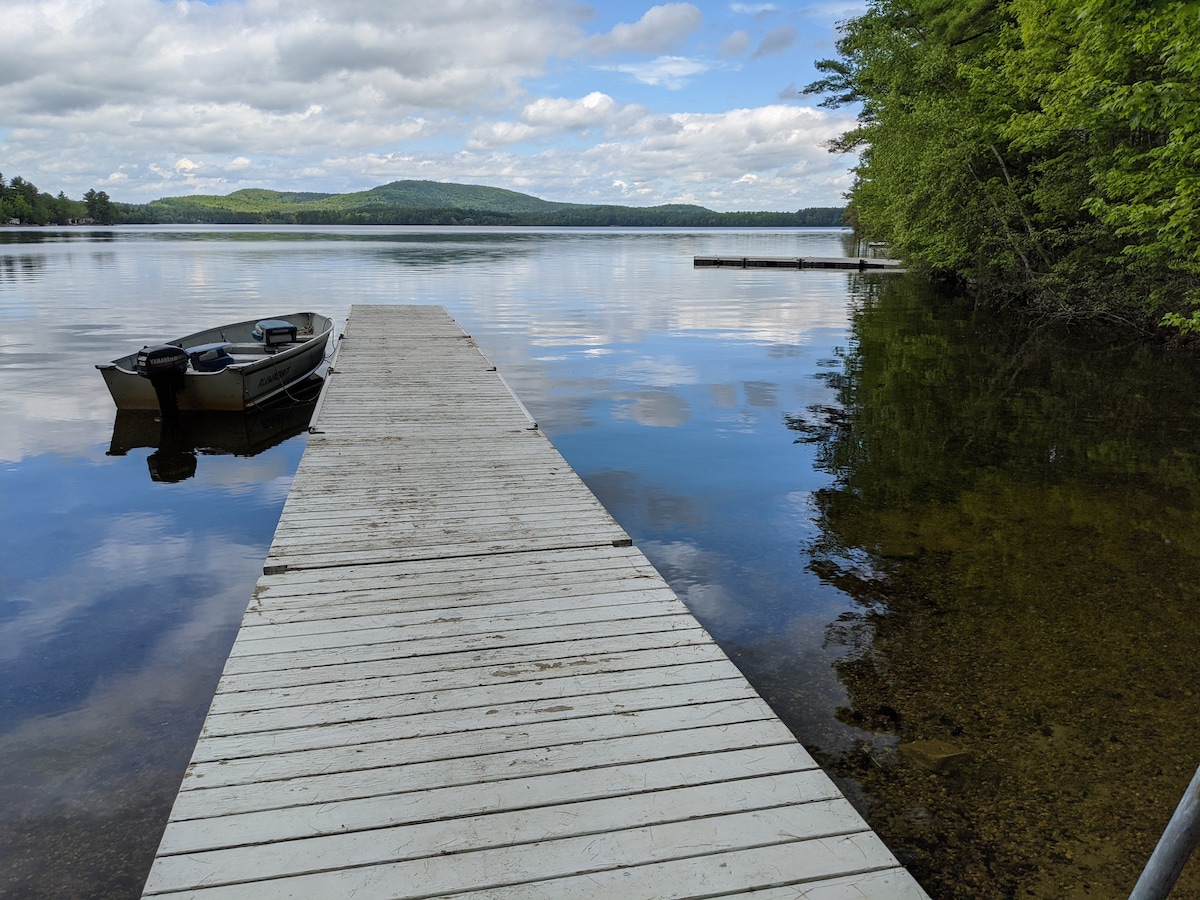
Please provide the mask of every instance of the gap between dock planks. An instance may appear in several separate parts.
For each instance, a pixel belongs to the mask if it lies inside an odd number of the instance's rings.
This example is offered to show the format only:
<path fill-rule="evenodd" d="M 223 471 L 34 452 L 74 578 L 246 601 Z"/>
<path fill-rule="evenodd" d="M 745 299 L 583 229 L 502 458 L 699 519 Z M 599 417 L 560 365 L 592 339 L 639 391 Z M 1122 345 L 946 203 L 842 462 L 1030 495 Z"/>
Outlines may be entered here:
<path fill-rule="evenodd" d="M 745 894 L 772 900 L 915 900 L 926 896 L 702 628 L 561 457 L 475 345 L 439 306 L 354 306 L 270 552 L 224 671 L 145 886 L 144 897 L 254 898 L 696 898 Z"/>

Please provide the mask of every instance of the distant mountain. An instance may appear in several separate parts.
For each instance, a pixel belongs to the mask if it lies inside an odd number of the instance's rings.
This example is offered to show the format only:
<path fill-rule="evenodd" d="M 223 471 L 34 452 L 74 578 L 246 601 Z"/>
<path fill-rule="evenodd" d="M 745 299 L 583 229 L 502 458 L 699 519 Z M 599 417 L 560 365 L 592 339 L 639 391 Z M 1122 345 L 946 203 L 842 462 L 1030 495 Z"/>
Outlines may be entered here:
<path fill-rule="evenodd" d="M 411 180 L 394 182 L 365 191 L 341 194 L 282 192 L 260 189 L 243 189 L 225 196 L 205 195 L 163 198 L 128 211 L 123 220 L 165 223 L 472 225 L 606 226 L 610 225 L 695 227 L 700 226 L 841 226 L 843 208 L 818 208 L 789 213 L 718 213 L 700 206 L 675 204 L 652 207 L 634 207 L 550 202 L 519 192 L 485 186 Z M 140 209 L 144 218 L 139 218 L 134 209 Z"/>
<path fill-rule="evenodd" d="M 478 210 L 497 213 L 526 214 L 545 213 L 571 207 L 575 204 L 551 202 L 526 194 L 504 189 L 475 185 L 409 180 L 393 182 L 362 192 L 339 195 L 339 200 L 349 206 L 381 204 L 405 207 Z"/>

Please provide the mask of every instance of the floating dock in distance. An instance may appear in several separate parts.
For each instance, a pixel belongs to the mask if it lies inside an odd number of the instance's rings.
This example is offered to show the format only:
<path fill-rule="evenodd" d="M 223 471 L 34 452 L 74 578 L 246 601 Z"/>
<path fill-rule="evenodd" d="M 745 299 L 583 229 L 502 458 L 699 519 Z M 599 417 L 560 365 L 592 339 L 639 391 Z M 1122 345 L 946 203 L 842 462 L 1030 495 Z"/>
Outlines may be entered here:
<path fill-rule="evenodd" d="M 719 648 L 545 437 L 472 341 L 439 306 L 354 306 L 276 534 L 166 827 L 143 896 L 159 898 L 469 898 L 495 900 L 690 898 L 754 894 L 766 900 L 921 900 L 925 894 Z"/>
<path fill-rule="evenodd" d="M 748 257 L 726 256 L 696 256 L 693 260 L 694 268 L 743 268 L 828 269 L 855 270 L 860 271 L 877 270 L 899 272 L 903 271 L 902 260 L 867 257 Z"/>

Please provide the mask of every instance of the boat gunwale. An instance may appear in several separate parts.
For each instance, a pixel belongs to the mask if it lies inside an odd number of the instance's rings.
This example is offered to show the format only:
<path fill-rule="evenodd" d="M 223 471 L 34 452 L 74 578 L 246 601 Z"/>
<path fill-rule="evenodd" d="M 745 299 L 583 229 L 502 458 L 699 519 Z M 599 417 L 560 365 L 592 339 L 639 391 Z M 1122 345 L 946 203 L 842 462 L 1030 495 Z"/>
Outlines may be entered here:
<path fill-rule="evenodd" d="M 332 318 L 319 313 L 306 311 L 273 316 L 312 332 L 272 353 L 263 353 L 261 358 L 232 363 L 217 371 L 201 371 L 189 366 L 185 374 L 187 383 L 209 385 L 203 391 L 217 391 L 208 397 L 218 401 L 214 404 L 187 405 L 180 408 L 195 410 L 249 410 L 264 404 L 312 375 L 328 357 L 327 346 L 336 324 Z M 132 395 L 126 389 L 142 379 L 134 367 L 139 350 L 108 362 L 96 364 L 95 368 L 101 371 L 117 410 L 151 408 L 144 398 L 133 399 L 141 392 L 137 388 Z M 208 343 L 230 331 L 241 329 L 249 333 L 262 317 L 210 328 L 161 343 L 182 348 Z M 249 386 L 255 375 L 298 361 L 305 360 L 300 374 L 260 393 L 251 391 Z M 213 376 L 213 381 L 198 380 L 200 376 Z M 250 343 L 250 341 L 225 341 L 225 343 Z M 240 396 L 240 403 L 233 401 L 235 395 Z"/>
<path fill-rule="evenodd" d="M 314 333 L 290 344 L 278 352 L 263 355 L 262 359 L 231 363 L 223 369 L 212 371 L 205 371 L 188 368 L 187 377 L 220 375 L 227 370 L 232 369 L 241 373 L 252 373 L 260 367 L 265 368 L 273 362 L 296 355 L 314 341 L 324 337 L 327 341 L 334 328 L 334 319 L 318 313 L 300 312 L 277 317 L 285 320 L 289 317 L 309 316 L 313 324 Z M 162 345 L 176 346 L 184 349 L 207 342 L 194 340 L 201 336 L 219 332 L 221 328 L 232 329 L 255 324 L 262 319 L 252 319 L 207 329 L 174 339 L 163 341 Z M 95 368 L 100 371 L 115 369 L 123 373 L 138 374 L 133 366 L 140 349 L 107 362 L 95 364 Z M 326 326 L 318 333 L 315 327 L 317 319 L 325 319 Z"/>

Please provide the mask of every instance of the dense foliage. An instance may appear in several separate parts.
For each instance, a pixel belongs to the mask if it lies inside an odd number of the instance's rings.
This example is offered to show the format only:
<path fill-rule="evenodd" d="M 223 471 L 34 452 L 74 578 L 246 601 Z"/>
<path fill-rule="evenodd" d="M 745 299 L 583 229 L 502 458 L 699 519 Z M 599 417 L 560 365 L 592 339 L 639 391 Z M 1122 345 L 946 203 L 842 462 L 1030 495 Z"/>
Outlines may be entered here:
<path fill-rule="evenodd" d="M 848 215 L 865 238 L 884 241 L 913 263 L 975 279 L 996 290 L 1036 300 L 1042 308 L 1066 314 L 1101 314 L 1144 321 L 1163 318 L 1188 329 L 1200 324 L 1200 166 L 1200 3 L 1112 0 L 871 0 L 866 13 L 843 24 L 838 59 L 819 64 L 826 76 L 806 90 L 827 95 L 824 105 L 862 104 L 858 127 L 842 136 L 832 149 L 861 154 Z"/>
<path fill-rule="evenodd" d="M 33 184 L 20 176 L 13 177 L 9 183 L 0 174 L 0 224 L 69 224 L 85 214 L 85 205 L 77 201 L 72 201 L 60 193 L 57 198 L 42 192 Z"/>
<path fill-rule="evenodd" d="M 53 224 L 58 225 L 91 224 L 111 225 L 127 221 L 141 221 L 137 206 L 114 203 L 104 191 L 88 190 L 82 200 L 71 200 L 62 191 L 56 197 L 41 191 L 33 184 L 20 176 L 15 176 L 8 183 L 0 173 L 0 224 L 35 225 L 40 226 Z"/>

